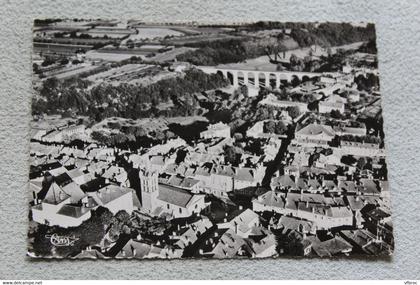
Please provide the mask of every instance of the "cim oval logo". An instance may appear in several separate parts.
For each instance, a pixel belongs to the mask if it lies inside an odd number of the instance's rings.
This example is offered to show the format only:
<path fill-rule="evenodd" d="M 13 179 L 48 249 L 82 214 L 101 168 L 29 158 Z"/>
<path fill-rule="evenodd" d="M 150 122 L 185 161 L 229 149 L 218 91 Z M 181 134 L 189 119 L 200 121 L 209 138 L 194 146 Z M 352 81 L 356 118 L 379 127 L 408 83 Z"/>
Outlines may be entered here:
<path fill-rule="evenodd" d="M 53 234 L 51 235 L 46 235 L 45 237 L 50 239 L 51 244 L 55 246 L 72 246 L 78 239 L 79 238 L 66 236 L 61 236 L 57 234 Z"/>

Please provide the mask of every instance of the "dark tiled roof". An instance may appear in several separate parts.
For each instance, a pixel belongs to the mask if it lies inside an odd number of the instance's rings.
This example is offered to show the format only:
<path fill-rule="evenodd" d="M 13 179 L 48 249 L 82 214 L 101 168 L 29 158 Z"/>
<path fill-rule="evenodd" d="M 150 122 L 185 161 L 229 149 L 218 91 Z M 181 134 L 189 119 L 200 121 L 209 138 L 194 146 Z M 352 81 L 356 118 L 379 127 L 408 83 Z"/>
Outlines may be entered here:
<path fill-rule="evenodd" d="M 63 215 L 74 218 L 78 218 L 84 215 L 90 211 L 89 209 L 84 207 L 78 206 L 67 205 L 63 205 L 59 211 L 57 213 L 61 215 Z"/>
<path fill-rule="evenodd" d="M 162 184 L 159 184 L 159 194 L 158 199 L 168 203 L 174 205 L 185 208 L 193 196 L 194 195 L 190 193 L 186 190 L 171 186 Z"/>

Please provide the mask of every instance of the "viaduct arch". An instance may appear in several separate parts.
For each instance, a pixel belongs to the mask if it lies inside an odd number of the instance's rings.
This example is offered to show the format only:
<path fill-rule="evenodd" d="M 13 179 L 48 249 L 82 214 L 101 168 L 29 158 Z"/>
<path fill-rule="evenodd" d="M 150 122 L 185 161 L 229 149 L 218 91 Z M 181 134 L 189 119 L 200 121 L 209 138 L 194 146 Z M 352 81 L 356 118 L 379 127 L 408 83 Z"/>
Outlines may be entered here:
<path fill-rule="evenodd" d="M 212 66 L 198 66 L 196 67 L 206 73 L 211 74 L 218 73 L 229 79 L 234 87 L 239 87 L 240 84 L 247 85 L 254 85 L 255 87 L 278 88 L 280 87 L 282 81 L 286 81 L 290 83 L 294 77 L 297 77 L 300 81 L 304 80 L 306 81 L 313 78 L 321 75 L 321 73 L 304 72 L 284 71 L 270 71 L 250 70 L 232 69 L 220 68 Z"/>

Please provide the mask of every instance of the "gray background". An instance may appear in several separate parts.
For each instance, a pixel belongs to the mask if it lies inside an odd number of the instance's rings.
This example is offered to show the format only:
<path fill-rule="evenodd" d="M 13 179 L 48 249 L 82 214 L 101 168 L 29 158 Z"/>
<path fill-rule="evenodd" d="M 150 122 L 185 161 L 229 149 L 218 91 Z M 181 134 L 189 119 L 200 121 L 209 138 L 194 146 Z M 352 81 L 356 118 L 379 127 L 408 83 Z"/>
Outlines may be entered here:
<path fill-rule="evenodd" d="M 419 156 L 420 130 L 419 70 L 420 6 L 418 1 L 346 1 L 214 1 L 121 1 L 117 0 L 75 1 L 1 1 L 0 12 L 0 173 L 0 219 L 1 223 L 0 232 L 0 279 L 17 279 L 128 278 L 138 279 L 155 278 L 219 278 L 246 279 L 255 278 L 296 279 L 305 278 L 318 279 L 365 279 L 420 279 L 419 215 L 420 191 L 418 184 L 420 160 Z M 27 205 L 26 194 L 27 188 L 31 83 L 31 33 L 32 19 L 39 17 L 86 17 L 119 18 L 123 19 L 134 18 L 157 22 L 188 21 L 223 22 L 242 22 L 262 20 L 298 21 L 368 21 L 377 23 L 377 30 L 386 139 L 395 231 L 396 248 L 394 256 L 388 260 L 342 259 L 337 260 L 305 259 L 221 260 L 129 261 L 30 261 L 25 256 L 26 249 Z"/>

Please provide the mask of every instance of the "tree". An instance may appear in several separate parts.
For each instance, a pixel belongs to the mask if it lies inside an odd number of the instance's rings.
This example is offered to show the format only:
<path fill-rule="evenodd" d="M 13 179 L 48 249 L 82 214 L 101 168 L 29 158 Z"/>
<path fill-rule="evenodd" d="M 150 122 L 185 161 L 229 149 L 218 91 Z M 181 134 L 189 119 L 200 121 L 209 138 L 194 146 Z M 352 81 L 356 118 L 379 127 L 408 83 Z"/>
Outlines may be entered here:
<path fill-rule="evenodd" d="M 126 42 L 127 48 L 132 49 L 134 48 L 134 42 L 130 39 Z"/>
<path fill-rule="evenodd" d="M 224 148 L 225 162 L 234 165 L 238 165 L 239 161 L 242 151 L 238 148 L 233 146 L 227 145 Z"/>
<path fill-rule="evenodd" d="M 249 97 L 249 93 L 248 86 L 244 85 L 243 84 L 240 88 L 241 92 L 244 96 L 245 98 Z"/>
<path fill-rule="evenodd" d="M 40 72 L 39 67 L 39 65 L 35 63 L 33 63 L 33 71 L 36 75 L 37 74 Z"/>
<path fill-rule="evenodd" d="M 282 121 L 278 121 L 275 125 L 274 133 L 278 134 L 279 135 L 283 134 L 287 131 L 287 127 Z"/>
<path fill-rule="evenodd" d="M 364 157 L 360 157 L 357 162 L 357 165 L 356 165 L 358 169 L 363 170 L 365 166 L 367 163 L 366 159 Z"/>
<path fill-rule="evenodd" d="M 294 88 L 295 87 L 301 84 L 301 80 L 296 76 L 293 76 L 292 81 L 291 79 L 291 84 Z"/>
<path fill-rule="evenodd" d="M 292 107 L 288 107 L 287 109 L 289 116 L 293 118 L 293 119 L 297 118 L 300 114 L 300 110 L 299 107 L 295 106 L 290 106 Z"/>
<path fill-rule="evenodd" d="M 331 110 L 330 115 L 332 118 L 339 119 L 342 117 L 340 111 L 336 110 Z"/>
<path fill-rule="evenodd" d="M 130 216 L 126 211 L 122 210 L 118 211 L 115 215 L 115 218 L 120 222 L 125 224 L 126 223 L 129 221 L 130 217 Z"/>
<path fill-rule="evenodd" d="M 70 61 L 66 58 L 64 58 L 60 60 L 60 64 L 63 65 L 67 65 L 69 62 Z"/>
<path fill-rule="evenodd" d="M 45 67 L 46 66 L 47 66 L 51 65 L 55 63 L 55 60 L 53 58 L 47 57 L 42 63 L 41 65 Z"/>
<path fill-rule="evenodd" d="M 265 133 L 274 133 L 275 131 L 275 129 L 276 125 L 274 121 L 271 120 L 266 122 L 265 121 L 263 129 Z"/>
<path fill-rule="evenodd" d="M 298 57 L 293 53 L 292 53 L 289 59 L 291 67 L 292 66 L 293 66 L 297 64 L 298 62 Z"/>
<path fill-rule="evenodd" d="M 92 131 L 91 136 L 92 139 L 96 141 L 97 141 L 102 144 L 106 144 L 108 141 L 108 137 L 103 134 L 102 132 L 96 131 Z"/>

